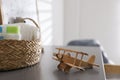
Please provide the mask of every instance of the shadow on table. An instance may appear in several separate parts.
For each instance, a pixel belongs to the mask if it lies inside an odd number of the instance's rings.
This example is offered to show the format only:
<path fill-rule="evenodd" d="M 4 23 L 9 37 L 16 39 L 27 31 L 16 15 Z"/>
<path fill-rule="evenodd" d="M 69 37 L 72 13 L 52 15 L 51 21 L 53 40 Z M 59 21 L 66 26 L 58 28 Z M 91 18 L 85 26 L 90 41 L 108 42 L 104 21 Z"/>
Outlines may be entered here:
<path fill-rule="evenodd" d="M 40 63 L 34 65 L 33 66 L 24 68 L 22 69 L 14 70 L 10 71 L 0 72 L 0 80 L 40 80 L 41 78 L 40 74 L 41 76 L 40 69 Z"/>
<path fill-rule="evenodd" d="M 55 70 L 53 74 L 54 74 L 55 77 L 56 75 L 56 79 L 59 80 L 80 80 L 80 76 L 83 75 L 84 77 L 85 74 L 89 74 L 94 75 L 99 73 L 99 70 L 95 69 L 87 69 L 84 71 L 79 70 L 75 69 L 71 69 L 69 73 L 66 73 L 62 71 L 56 70 Z"/>

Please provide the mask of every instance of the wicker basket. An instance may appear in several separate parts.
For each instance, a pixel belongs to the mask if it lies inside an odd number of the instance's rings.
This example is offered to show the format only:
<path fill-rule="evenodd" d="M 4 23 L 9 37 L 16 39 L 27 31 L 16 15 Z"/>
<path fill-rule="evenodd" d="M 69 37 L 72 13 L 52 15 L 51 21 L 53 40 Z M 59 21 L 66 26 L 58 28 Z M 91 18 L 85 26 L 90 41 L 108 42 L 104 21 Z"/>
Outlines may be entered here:
<path fill-rule="evenodd" d="M 39 40 L 26 41 L 24 40 L 0 40 L 0 71 L 11 70 L 25 67 L 33 65 L 39 62 L 40 61 L 41 51 L 42 47 L 41 49 L 41 41 Z M 29 20 L 33 21 L 33 24 L 34 22 L 37 27 L 39 26 L 35 23 L 35 21 L 29 18 L 25 18 L 25 19 L 29 19 Z"/>

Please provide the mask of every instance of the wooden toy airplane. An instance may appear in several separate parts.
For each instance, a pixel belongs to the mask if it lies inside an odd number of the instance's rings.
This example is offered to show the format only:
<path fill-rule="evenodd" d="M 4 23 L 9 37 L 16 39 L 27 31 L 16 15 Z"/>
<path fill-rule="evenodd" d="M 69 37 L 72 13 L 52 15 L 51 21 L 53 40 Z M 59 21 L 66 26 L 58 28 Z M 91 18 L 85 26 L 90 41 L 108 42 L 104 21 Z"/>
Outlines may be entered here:
<path fill-rule="evenodd" d="M 88 54 L 83 52 L 80 52 L 73 50 L 61 48 L 56 48 L 58 51 L 58 53 L 54 53 L 53 59 L 58 61 L 61 63 L 57 66 L 58 68 L 58 69 L 68 73 L 69 72 L 71 68 L 75 68 L 83 71 L 86 69 L 91 68 L 93 68 L 93 66 L 99 67 L 99 65 L 95 64 L 94 65 L 95 59 L 95 55 L 93 55 L 87 60 L 89 61 L 84 61 L 83 58 L 84 56 L 88 56 Z M 73 57 L 69 54 L 72 53 L 70 54 L 74 53 L 75 55 L 75 57 Z M 79 60 L 78 56 L 81 55 L 80 59 Z"/>

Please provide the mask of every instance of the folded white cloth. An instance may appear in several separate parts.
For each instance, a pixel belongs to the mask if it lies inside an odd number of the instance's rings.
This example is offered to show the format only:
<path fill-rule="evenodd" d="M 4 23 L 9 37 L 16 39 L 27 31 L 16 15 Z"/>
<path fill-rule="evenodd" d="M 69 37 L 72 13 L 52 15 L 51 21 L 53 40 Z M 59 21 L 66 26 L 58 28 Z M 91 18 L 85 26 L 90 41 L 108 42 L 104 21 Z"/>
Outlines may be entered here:
<path fill-rule="evenodd" d="M 21 35 L 21 40 L 36 40 L 40 38 L 40 33 L 38 28 L 34 26 L 28 24 L 22 23 L 16 23 L 16 25 L 19 25 L 21 29 L 20 31 Z"/>
<path fill-rule="evenodd" d="M 5 34 L 5 35 L 4 39 L 8 39 L 17 40 L 21 40 L 21 35 L 19 34 Z"/>
<path fill-rule="evenodd" d="M 4 28 L 4 33 L 6 33 L 6 29 L 5 31 L 6 26 L 17 26 L 21 28 L 19 28 L 20 30 L 20 37 L 17 35 L 10 35 L 12 34 L 8 35 L 10 34 L 6 35 L 8 34 L 4 35 L 6 39 L 11 39 L 9 38 L 13 39 L 11 38 L 15 39 L 20 40 L 29 40 L 27 41 L 34 40 L 38 40 L 40 37 L 40 33 L 38 28 L 34 26 L 24 23 L 16 23 L 14 24 L 10 24 L 2 25 Z"/>
<path fill-rule="evenodd" d="M 21 40 L 21 36 L 20 29 L 19 25 L 11 24 L 6 24 L 1 26 L 3 26 L 3 33 L 2 31 L 4 38 L 5 39 L 10 39 L 17 40 Z M 19 27 L 17 29 L 15 28 L 16 29 L 15 34 L 14 31 L 15 30 L 11 31 L 10 29 L 10 34 L 8 31 L 7 33 L 7 28 L 10 27 L 8 28 L 13 27 Z M 12 34 L 11 32 L 12 32 L 13 32 Z M 12 29 L 13 29 L 13 28 L 12 28 Z"/>

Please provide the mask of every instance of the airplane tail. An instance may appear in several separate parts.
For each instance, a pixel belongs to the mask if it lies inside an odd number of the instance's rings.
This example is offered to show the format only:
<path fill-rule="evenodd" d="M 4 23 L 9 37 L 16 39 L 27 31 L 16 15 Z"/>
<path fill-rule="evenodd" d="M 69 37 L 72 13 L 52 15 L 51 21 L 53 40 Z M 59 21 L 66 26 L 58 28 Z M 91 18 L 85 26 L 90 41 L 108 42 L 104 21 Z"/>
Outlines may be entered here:
<path fill-rule="evenodd" d="M 88 60 L 87 62 L 91 64 L 94 64 L 95 60 L 95 55 L 92 55 Z"/>

